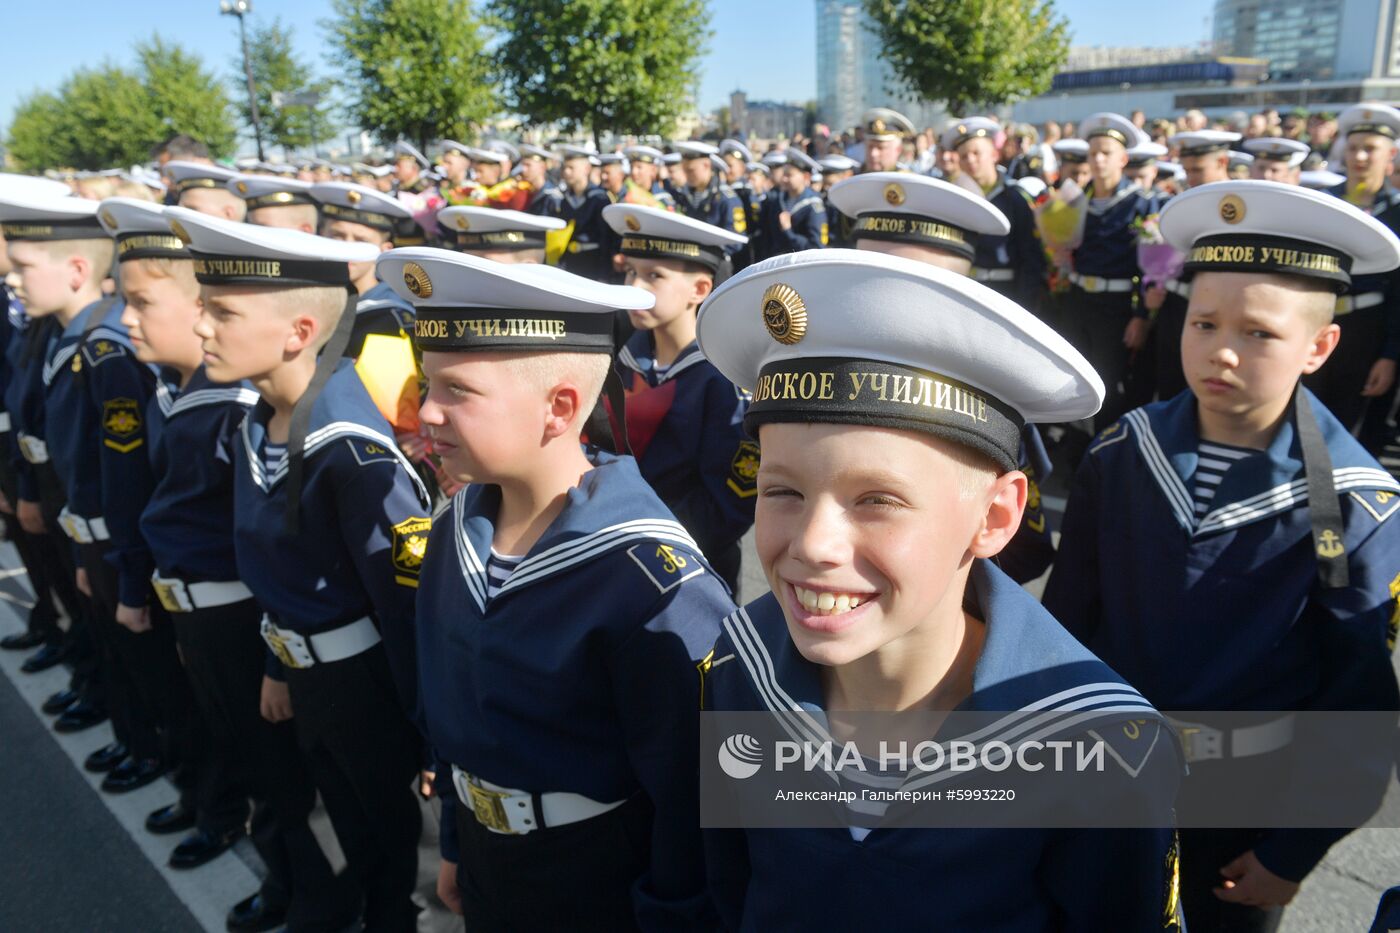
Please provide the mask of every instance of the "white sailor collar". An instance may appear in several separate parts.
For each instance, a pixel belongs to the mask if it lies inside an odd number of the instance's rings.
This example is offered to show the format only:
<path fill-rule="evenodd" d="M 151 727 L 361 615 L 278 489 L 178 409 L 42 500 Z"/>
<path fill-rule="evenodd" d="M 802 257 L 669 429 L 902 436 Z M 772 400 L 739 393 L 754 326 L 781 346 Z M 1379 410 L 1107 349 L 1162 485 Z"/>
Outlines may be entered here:
<path fill-rule="evenodd" d="M 655 387 L 673 379 L 681 372 L 707 362 L 695 340 L 683 348 L 671 365 L 658 376 L 654 352 L 654 340 L 648 331 L 637 331 L 630 337 L 618 355 L 618 364 L 642 376 L 651 386 Z"/>

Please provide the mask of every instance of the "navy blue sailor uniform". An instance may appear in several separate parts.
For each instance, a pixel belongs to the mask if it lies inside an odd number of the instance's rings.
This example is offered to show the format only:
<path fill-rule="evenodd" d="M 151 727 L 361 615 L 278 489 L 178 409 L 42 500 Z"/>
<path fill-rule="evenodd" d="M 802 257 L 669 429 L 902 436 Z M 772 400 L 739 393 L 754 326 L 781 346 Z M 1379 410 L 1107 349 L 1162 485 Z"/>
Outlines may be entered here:
<path fill-rule="evenodd" d="M 552 215 L 572 226 L 567 244 L 558 261 L 558 266 L 566 271 L 598 281 L 610 281 L 614 276 L 611 255 L 607 255 L 603 247 L 608 238 L 608 230 L 602 219 L 602 210 L 612 203 L 606 191 L 599 186 L 589 185 L 581 194 L 564 191 L 554 205 Z"/>
<path fill-rule="evenodd" d="M 973 277 L 1045 319 L 1043 307 L 1046 276 L 1046 255 L 1038 234 L 1029 195 L 1002 170 L 998 168 L 998 180 L 986 194 L 986 198 L 1006 216 L 1011 226 L 1010 232 L 1003 236 L 982 233 L 977 237 L 972 273 Z"/>
<path fill-rule="evenodd" d="M 716 175 L 705 188 L 696 191 L 686 187 L 673 187 L 671 191 L 678 211 L 686 216 L 737 234 L 746 234 L 748 226 L 744 205 L 732 189 Z M 727 253 L 732 259 L 742 247 L 735 246 L 726 248 Z"/>
<path fill-rule="evenodd" d="M 828 218 L 824 199 L 809 186 L 795 198 L 790 198 L 786 192 L 778 189 L 769 192 L 762 202 L 759 221 L 760 235 L 758 242 L 764 259 L 781 254 L 826 247 L 828 243 Z M 790 228 L 785 230 L 780 226 L 779 215 L 784 212 L 790 213 Z"/>
<path fill-rule="evenodd" d="M 881 926 L 920 928 L 936 915 L 939 928 L 1017 933 L 1053 930 L 1148 931 L 1182 929 L 1176 894 L 1175 840 L 1172 828 L 914 828 L 877 825 L 861 838 L 846 828 L 706 828 L 706 862 L 713 897 L 725 929 L 738 931 L 859 929 L 876 917 Z M 1101 712 L 1094 722 L 1095 737 L 1103 737 L 1126 762 L 1108 765 L 1101 792 L 1144 803 L 1149 811 L 1168 808 L 1182 772 L 1178 752 L 1161 715 L 1115 673 L 1075 641 L 1034 599 L 988 561 L 976 560 L 969 579 L 972 613 L 986 622 L 985 642 L 973 674 L 972 693 L 956 711 L 983 714 L 1032 709 L 1047 715 Z M 807 661 L 792 643 L 781 607 L 770 593 L 727 618 L 703 680 L 707 711 L 801 711 L 820 720 L 825 714 L 820 666 Z M 793 897 L 815 878 L 839 878 L 843 884 L 819 897 Z M 1102 794 L 1093 800 L 1064 800 L 1066 810 L 1106 804 Z M 925 777 L 917 772 L 900 786 L 912 790 Z"/>

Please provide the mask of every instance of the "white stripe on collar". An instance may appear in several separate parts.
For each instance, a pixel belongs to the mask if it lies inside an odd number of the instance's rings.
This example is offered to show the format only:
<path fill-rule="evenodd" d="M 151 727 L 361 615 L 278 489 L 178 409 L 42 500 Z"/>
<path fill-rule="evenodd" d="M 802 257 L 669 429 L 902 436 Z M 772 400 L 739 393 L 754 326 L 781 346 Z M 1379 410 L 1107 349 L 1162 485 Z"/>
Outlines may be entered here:
<path fill-rule="evenodd" d="M 42 380 L 45 386 L 50 386 L 57 375 L 80 348 L 80 342 L 76 342 L 63 347 L 58 348 L 52 360 L 44 365 L 42 372 Z"/>
<path fill-rule="evenodd" d="M 1124 420 L 1132 426 L 1139 450 L 1147 466 L 1166 498 L 1178 522 L 1189 534 L 1195 527 L 1193 501 L 1181 479 L 1175 472 L 1152 431 L 1145 412 L 1140 408 L 1124 415 Z"/>
<path fill-rule="evenodd" d="M 168 385 L 164 380 L 158 379 L 156 384 L 155 393 L 156 400 L 163 416 L 168 418 L 170 415 L 175 402 L 174 398 Z"/>
<path fill-rule="evenodd" d="M 663 384 L 687 369 L 706 361 L 704 355 L 697 349 L 681 356 L 677 361 L 672 363 L 658 379 L 658 385 Z M 628 348 L 624 346 L 618 356 L 618 362 L 627 368 L 645 377 L 648 373 Z"/>
<path fill-rule="evenodd" d="M 430 501 L 427 491 L 415 470 L 399 449 L 395 441 L 374 430 L 354 422 L 331 422 L 320 429 L 308 433 L 303 446 L 305 460 L 309 460 L 314 452 L 338 439 L 358 437 L 377 443 L 393 454 L 412 480 L 421 501 L 426 506 Z M 266 493 L 270 493 L 286 476 L 289 466 L 289 457 L 283 459 L 274 473 L 269 478 L 259 455 L 253 448 L 251 437 L 251 411 L 242 422 L 242 436 L 251 475 L 256 485 Z"/>
<path fill-rule="evenodd" d="M 259 394 L 254 390 L 244 387 L 228 387 L 226 388 L 210 388 L 200 389 L 178 397 L 166 413 L 168 417 L 194 408 L 228 402 L 233 402 L 249 409 L 259 401 Z M 158 387 L 158 392 L 163 385 Z"/>
<path fill-rule="evenodd" d="M 1095 198 L 1088 199 L 1088 213 L 1097 216 L 1102 215 L 1114 207 L 1127 197 L 1141 192 L 1140 188 L 1131 184 L 1112 195 L 1100 206 L 1096 207 L 1093 202 Z"/>
<path fill-rule="evenodd" d="M 1307 482 L 1305 477 L 1276 487 L 1241 501 L 1225 505 L 1208 513 L 1195 531 L 1196 536 L 1243 526 L 1308 503 Z M 1338 493 L 1356 489 L 1372 489 L 1400 493 L 1400 485 L 1385 471 L 1364 467 L 1339 468 L 1333 471 L 1334 487 Z"/>
<path fill-rule="evenodd" d="M 84 345 L 88 345 L 97 340 L 105 339 L 120 343 L 125 347 L 129 339 L 129 336 L 104 325 L 100 325 L 85 334 L 80 342 Z"/>

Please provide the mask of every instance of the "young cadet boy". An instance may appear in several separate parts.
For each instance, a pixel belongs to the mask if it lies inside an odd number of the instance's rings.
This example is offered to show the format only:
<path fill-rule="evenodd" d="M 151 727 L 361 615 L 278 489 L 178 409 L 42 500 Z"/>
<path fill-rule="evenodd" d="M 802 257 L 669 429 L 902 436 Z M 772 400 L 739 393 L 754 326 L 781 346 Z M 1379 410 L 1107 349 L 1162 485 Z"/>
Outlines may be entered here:
<path fill-rule="evenodd" d="M 619 236 L 627 284 L 655 295 L 654 307 L 628 312 L 635 331 L 617 357 L 626 395 L 626 435 L 642 476 L 700 546 L 711 567 L 735 591 L 740 567 L 739 541 L 752 522 L 759 448 L 743 434 L 742 422 L 747 398 L 705 360 L 694 340 L 697 309 L 714 287 L 716 274 L 724 265 L 726 247 L 743 244 L 745 237 L 679 214 L 638 205 L 611 205 L 603 210 L 604 219 Z"/>
<path fill-rule="evenodd" d="M 1108 786 L 1128 799 L 1170 801 L 1180 766 L 1160 716 L 989 561 L 1020 527 L 1027 480 L 1015 467 L 1024 422 L 1088 418 L 1102 401 L 1103 387 L 1087 362 L 1032 314 L 963 275 L 897 257 L 845 249 L 789 255 L 757 264 L 719 287 L 700 310 L 701 349 L 728 379 L 757 387 L 745 423 L 763 447 L 756 521 L 758 553 L 772 591 L 726 619 L 703 685 L 707 710 L 807 711 L 818 722 L 830 711 L 1089 711 L 1104 718 L 1103 739 L 1130 751 L 1140 771 L 1109 771 Z M 708 829 L 705 842 L 712 890 L 725 928 L 734 930 L 904 928 L 963 930 L 1158 930 L 1175 925 L 1171 829 L 922 829 L 862 824 L 851 828 Z M 814 892 L 813 879 L 840 881 Z"/>
<path fill-rule="evenodd" d="M 246 222 L 257 225 L 297 229 L 307 233 L 317 233 L 319 215 L 316 201 L 311 196 L 312 183 L 291 178 L 260 175 L 239 175 L 227 182 L 227 188 L 246 202 Z"/>
<path fill-rule="evenodd" d="M 379 263 L 382 275 L 418 305 L 416 332 L 430 386 L 422 413 L 450 475 L 468 485 L 439 517 L 423 569 L 417 629 L 421 714 L 438 760 L 438 792 L 443 795 L 441 897 L 464 913 L 468 930 L 616 930 L 696 927 L 707 913 L 697 805 L 699 679 L 695 672 L 731 602 L 694 541 L 644 482 L 633 459 L 579 446 L 580 434 L 611 368 L 613 311 L 649 308 L 653 297 L 640 289 L 596 284 L 548 266 L 499 264 L 444 250 L 412 249 L 391 251 Z"/>
<path fill-rule="evenodd" d="M 817 163 L 804 153 L 793 148 L 786 151 L 786 163 L 776 170 L 776 190 L 763 199 L 759 215 L 759 243 L 764 258 L 785 253 L 825 247 L 828 241 L 828 220 L 824 200 L 811 186 L 812 173 L 818 169 Z"/>
<path fill-rule="evenodd" d="M 1400 703 L 1390 657 L 1400 526 L 1394 519 L 1400 488 L 1298 380 L 1321 367 L 1338 343 L 1333 304 L 1352 276 L 1384 274 L 1400 266 L 1400 240 L 1378 221 L 1328 194 L 1266 181 L 1223 181 L 1179 195 L 1161 213 L 1163 236 L 1184 254 L 1192 288 L 1181 352 L 1190 392 L 1128 413 L 1096 438 L 1073 484 L 1045 605 L 1083 642 L 1163 710 L 1395 710 Z M 1342 830 L 1182 830 L 1183 901 L 1192 931 L 1267 929 Z M 1248 745 L 1231 743 L 1222 764 L 1220 750 L 1185 745 L 1192 770 L 1208 777 L 1211 768 L 1264 769 L 1270 789 L 1287 784 L 1287 773 L 1269 753 L 1287 754 L 1294 717 L 1273 717 L 1257 726 Z"/>
<path fill-rule="evenodd" d="M 188 241 L 204 305 L 199 324 L 207 377 L 217 383 L 251 382 L 262 397 L 235 437 L 233 535 L 239 577 L 266 612 L 261 628 L 272 654 L 260 693 L 263 715 L 275 721 L 292 717 L 308 765 L 340 841 L 370 930 L 411 930 L 420 815 L 411 785 L 418 766 L 419 740 L 403 711 L 415 708 L 411 628 L 419 567 L 430 522 L 425 493 L 343 350 L 349 335 L 354 292 L 347 264 L 372 262 L 380 250 L 371 244 L 343 242 L 291 231 L 236 224 L 171 207 L 168 216 L 173 233 Z"/>
<path fill-rule="evenodd" d="M 1008 219 L 992 201 L 956 184 L 910 173 L 867 173 L 839 182 L 828 195 L 842 215 L 852 217 L 851 232 L 855 248 L 894 255 L 943 268 L 964 275 L 972 275 L 975 256 L 981 255 L 983 239 L 1003 239 L 1011 230 Z M 1054 557 L 1053 539 L 1041 501 L 1040 486 L 1050 474 L 1051 465 L 1038 431 L 1033 426 L 1026 428 L 1018 467 L 1027 477 L 1028 494 L 1021 530 L 997 556 L 998 566 L 1020 584 L 1035 579 L 1048 569 Z"/>
<path fill-rule="evenodd" d="M 545 262 L 548 233 L 565 229 L 565 222 L 557 218 L 511 210 L 474 206 L 451 206 L 439 211 L 437 217 L 440 228 L 452 235 L 454 249 L 497 262 L 541 264 Z"/>
<path fill-rule="evenodd" d="M 564 270 L 602 282 L 615 278 L 611 265 L 611 257 L 604 254 L 600 247 L 607 229 L 601 218 L 601 209 L 611 203 L 604 189 L 591 182 L 591 172 L 599 163 L 598 154 L 581 146 L 561 145 L 560 149 L 562 187 L 560 197 L 549 202 L 551 214 L 564 222 L 569 232 L 562 255 L 554 256 L 552 250 L 549 258 Z"/>
<path fill-rule="evenodd" d="M 170 178 L 176 204 L 189 209 L 234 221 L 241 221 L 246 218 L 247 204 L 242 197 L 228 188 L 228 183 L 238 177 L 239 173 L 208 162 L 171 161 L 166 164 L 164 170 Z"/>
<path fill-rule="evenodd" d="M 125 306 L 122 319 L 139 361 L 162 367 L 160 384 L 145 413 L 156 484 L 139 521 L 155 562 L 154 585 L 160 604 L 172 621 L 181 656 L 208 737 L 192 806 L 185 800 L 152 813 L 145 824 L 152 832 L 165 833 L 196 827 L 196 833 L 176 848 L 171 861 L 179 867 L 194 867 L 215 856 L 241 835 L 248 818 L 247 797 L 255 799 L 252 840 L 268 871 L 260 890 L 231 908 L 227 925 L 232 931 L 262 929 L 288 920 L 296 929 L 335 929 L 354 916 L 307 824 L 316 791 L 302 763 L 292 723 L 271 724 L 258 713 L 266 650 L 258 631 L 262 614 L 250 590 L 238 578 L 230 519 L 233 514 L 234 434 L 258 395 L 247 383 L 213 383 L 204 371 L 200 337 L 193 331 L 201 313 L 199 288 L 185 243 L 172 233 L 161 206 L 117 197 L 101 203 L 98 217 L 116 242 Z"/>

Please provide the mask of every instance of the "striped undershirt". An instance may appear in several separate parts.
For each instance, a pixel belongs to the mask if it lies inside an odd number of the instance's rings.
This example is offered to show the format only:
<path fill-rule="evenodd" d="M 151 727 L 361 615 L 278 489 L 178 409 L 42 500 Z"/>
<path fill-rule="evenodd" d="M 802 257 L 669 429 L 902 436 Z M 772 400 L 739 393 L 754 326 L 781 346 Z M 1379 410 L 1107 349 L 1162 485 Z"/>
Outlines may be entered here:
<path fill-rule="evenodd" d="M 1253 449 L 1202 441 L 1197 449 L 1199 458 L 1194 480 L 1194 508 L 1197 521 L 1208 513 L 1219 486 L 1226 473 L 1235 463 L 1261 452 Z"/>
<path fill-rule="evenodd" d="M 271 477 L 285 460 L 287 444 L 276 444 L 265 442 L 263 449 L 263 461 L 266 474 Z"/>
<path fill-rule="evenodd" d="M 487 598 L 493 598 L 505 584 L 523 559 L 524 555 L 502 555 L 492 548 L 487 564 Z"/>

